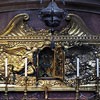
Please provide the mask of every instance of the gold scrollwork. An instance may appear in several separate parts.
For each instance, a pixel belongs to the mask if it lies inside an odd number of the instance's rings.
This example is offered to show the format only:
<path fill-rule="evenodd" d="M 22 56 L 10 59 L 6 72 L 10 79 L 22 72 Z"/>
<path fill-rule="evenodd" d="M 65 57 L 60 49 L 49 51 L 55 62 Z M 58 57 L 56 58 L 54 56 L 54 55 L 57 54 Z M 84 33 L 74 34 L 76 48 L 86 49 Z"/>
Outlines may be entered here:
<path fill-rule="evenodd" d="M 0 34 L 0 78 L 2 82 L 4 79 L 4 61 L 7 56 L 8 60 L 8 64 L 9 68 L 8 69 L 9 79 L 9 83 L 13 84 L 10 82 L 13 81 L 13 74 L 14 74 L 16 78 L 14 82 L 15 85 L 19 85 L 23 86 L 24 84 L 24 71 L 21 71 L 24 69 L 24 65 L 25 61 L 24 58 L 27 57 L 28 59 L 28 75 L 31 75 L 29 76 L 28 77 L 28 86 L 36 86 L 36 79 L 33 74 L 33 76 L 31 76 L 35 71 L 36 70 L 34 65 L 33 56 L 33 52 L 34 52 L 38 49 L 42 50 L 46 47 L 50 46 L 51 43 L 54 36 L 54 43 L 56 47 L 57 48 L 53 51 L 56 53 L 55 59 L 58 59 L 59 61 L 55 63 L 56 69 L 56 70 L 52 72 L 56 73 L 56 75 L 61 74 L 61 76 L 64 76 L 66 74 L 64 73 L 67 69 L 67 71 L 70 69 L 75 69 L 75 65 L 74 67 L 67 58 L 65 60 L 64 58 L 65 54 L 64 56 L 62 49 L 66 49 L 66 52 L 69 48 L 73 47 L 73 41 L 74 39 L 74 44 L 76 47 L 75 43 L 82 40 L 83 39 L 82 43 L 86 38 L 87 45 L 88 43 L 88 39 L 84 36 L 90 36 L 93 34 L 86 26 L 80 17 L 74 14 L 67 14 L 69 15 L 65 18 L 70 21 L 69 22 L 68 26 L 64 28 L 63 29 L 59 34 L 56 32 L 55 32 L 53 37 L 49 31 L 50 30 L 45 30 L 43 29 L 39 31 L 36 31 L 30 27 L 29 26 L 27 23 L 28 18 L 29 20 L 29 15 L 25 13 L 24 13 L 16 15 L 13 19 L 12 19 L 8 25 Z M 45 86 L 57 88 L 55 87 L 59 87 L 65 88 L 66 86 L 70 86 L 74 84 L 75 84 L 75 78 L 73 82 L 73 80 L 65 80 L 68 82 L 65 82 L 67 85 L 64 84 L 64 79 L 62 77 L 63 81 L 63 82 L 62 82 L 58 80 L 39 80 L 38 82 L 40 87 Z M 97 43 L 99 39 L 96 39 L 93 37 L 96 41 L 95 45 Z M 58 70 L 59 68 L 59 73 L 54 72 L 57 70 Z M 60 68 L 62 67 L 60 66 L 64 66 L 64 69 Z M 93 43 L 92 39 L 90 42 Z M 60 70 L 64 70 L 62 71 L 60 73 Z M 64 65 L 63 64 L 63 62 L 65 62 Z M 61 60 L 64 59 L 65 61 Z M 13 70 L 12 68 L 13 66 Z M 75 36 L 77 37 L 74 37 Z M 85 37 L 82 37 L 83 36 Z M 90 38 L 91 40 L 91 37 Z M 64 43 L 66 44 L 63 44 Z M 63 47 L 65 48 L 62 48 Z"/>

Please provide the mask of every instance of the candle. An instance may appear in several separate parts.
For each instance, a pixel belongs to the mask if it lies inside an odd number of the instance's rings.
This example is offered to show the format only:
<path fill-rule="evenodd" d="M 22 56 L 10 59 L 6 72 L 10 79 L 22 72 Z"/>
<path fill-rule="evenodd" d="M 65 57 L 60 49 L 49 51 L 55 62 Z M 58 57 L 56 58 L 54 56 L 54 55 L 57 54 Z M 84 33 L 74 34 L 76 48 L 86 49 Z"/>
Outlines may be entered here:
<path fill-rule="evenodd" d="M 97 77 L 99 77 L 99 59 L 97 57 L 96 61 L 97 69 Z"/>
<path fill-rule="evenodd" d="M 25 58 L 25 76 L 27 76 L 27 58 Z"/>
<path fill-rule="evenodd" d="M 79 58 L 77 58 L 77 77 L 79 77 Z"/>
<path fill-rule="evenodd" d="M 7 57 L 5 60 L 5 77 L 7 77 Z"/>

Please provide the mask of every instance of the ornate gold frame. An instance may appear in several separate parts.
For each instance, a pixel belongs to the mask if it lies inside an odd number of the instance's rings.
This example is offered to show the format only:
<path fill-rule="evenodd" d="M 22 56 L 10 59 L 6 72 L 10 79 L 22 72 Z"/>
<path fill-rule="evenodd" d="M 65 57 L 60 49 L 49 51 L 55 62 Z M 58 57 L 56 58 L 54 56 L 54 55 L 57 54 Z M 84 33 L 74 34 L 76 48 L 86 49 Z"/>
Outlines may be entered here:
<path fill-rule="evenodd" d="M 93 32 L 88 29 L 80 17 L 74 14 L 68 14 L 68 16 L 66 16 L 66 20 L 69 21 L 69 25 L 68 25 L 60 32 L 57 34 L 56 32 L 52 37 L 51 32 L 50 34 L 48 30 L 33 31 L 35 30 L 28 26 L 27 21 L 29 18 L 28 14 L 24 13 L 16 15 L 13 19 L 12 19 L 8 25 L 2 32 L 0 35 L 0 50 L 1 58 L 3 58 L 0 61 L 1 72 L 2 70 L 4 71 L 4 60 L 7 56 L 9 64 L 11 64 L 15 65 L 14 71 L 15 69 L 18 73 L 18 71 L 23 68 L 24 62 L 23 58 L 27 57 L 29 61 L 32 61 L 32 53 L 38 49 L 39 48 L 43 48 L 47 46 L 51 43 L 52 39 L 53 36 L 55 44 L 55 45 L 59 47 L 60 45 L 64 44 L 64 47 L 67 48 L 71 47 L 73 45 L 89 44 L 98 45 L 99 47 L 100 41 L 100 37 L 99 35 L 95 35 Z M 69 87 L 63 82 L 58 80 L 52 80 L 54 81 L 46 80 L 39 80 L 39 86 L 36 86 L 36 79 L 35 77 L 31 79 L 32 78 L 28 77 L 28 91 L 41 91 L 45 90 L 46 86 L 48 89 L 48 91 L 75 91 L 75 88 Z M 24 77 L 17 76 L 17 79 L 19 79 L 20 83 L 17 80 L 16 84 L 16 85 L 9 86 L 9 89 L 12 91 L 23 91 L 24 89 Z M 87 91 L 95 91 L 95 86 L 91 85 L 93 86 L 80 86 L 80 90 Z M 0 73 L 4 76 L 4 72 Z M 27 73 L 31 73 L 31 68 L 30 71 Z M 3 86 L 1 90 L 4 90 Z M 21 89 L 20 87 L 21 85 Z M 10 69 L 9 70 L 10 72 Z"/>

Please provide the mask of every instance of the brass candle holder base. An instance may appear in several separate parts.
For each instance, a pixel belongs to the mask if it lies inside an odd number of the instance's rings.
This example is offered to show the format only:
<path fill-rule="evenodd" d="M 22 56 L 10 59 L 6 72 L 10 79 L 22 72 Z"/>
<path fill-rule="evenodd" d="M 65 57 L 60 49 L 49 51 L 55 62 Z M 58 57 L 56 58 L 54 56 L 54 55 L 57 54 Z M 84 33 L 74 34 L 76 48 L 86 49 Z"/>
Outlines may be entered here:
<path fill-rule="evenodd" d="M 80 99 L 79 90 L 79 84 L 80 80 L 79 77 L 76 77 L 76 96 L 75 100 L 79 100 Z"/>
<path fill-rule="evenodd" d="M 99 93 L 96 93 L 96 100 L 100 100 L 100 97 Z"/>
<path fill-rule="evenodd" d="M 48 87 L 46 85 L 45 90 L 45 100 L 48 100 Z"/>
<path fill-rule="evenodd" d="M 5 95 L 5 100 L 8 100 L 8 77 L 5 77 L 5 92 L 4 97 Z"/>
<path fill-rule="evenodd" d="M 5 92 L 4 96 L 5 96 L 4 100 L 9 100 L 8 97 L 8 93 Z"/>
<path fill-rule="evenodd" d="M 28 79 L 26 75 L 25 80 L 25 87 L 24 92 L 24 96 L 23 100 L 28 100 L 27 95 L 27 83 Z"/>
<path fill-rule="evenodd" d="M 23 100 L 28 100 L 27 95 L 27 93 L 24 93 L 24 97 Z"/>
<path fill-rule="evenodd" d="M 100 96 L 99 85 L 99 77 L 97 77 L 96 80 L 96 85 L 97 83 L 96 88 L 96 100 L 100 100 Z"/>

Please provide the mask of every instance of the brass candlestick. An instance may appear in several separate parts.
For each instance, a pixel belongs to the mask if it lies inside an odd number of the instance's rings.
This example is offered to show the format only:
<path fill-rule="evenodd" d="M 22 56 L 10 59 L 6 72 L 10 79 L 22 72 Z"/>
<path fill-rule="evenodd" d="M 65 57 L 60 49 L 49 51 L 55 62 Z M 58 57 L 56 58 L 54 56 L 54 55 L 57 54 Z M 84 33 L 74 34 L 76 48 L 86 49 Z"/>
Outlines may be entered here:
<path fill-rule="evenodd" d="M 48 100 L 48 87 L 46 85 L 45 90 L 45 100 Z"/>
<path fill-rule="evenodd" d="M 25 78 L 25 84 L 24 95 L 24 100 L 28 100 L 27 97 L 27 83 L 28 79 L 26 75 Z"/>
<path fill-rule="evenodd" d="M 4 93 L 5 97 L 5 100 L 8 100 L 8 77 L 5 77 L 5 95 Z"/>
<path fill-rule="evenodd" d="M 79 77 L 76 77 L 76 96 L 75 100 L 79 100 L 80 96 L 79 93 L 79 81 L 80 83 L 79 79 L 80 81 Z"/>
<path fill-rule="evenodd" d="M 38 72 L 39 68 L 38 70 L 39 64 L 39 50 L 38 48 L 37 54 L 37 58 L 36 71 L 36 88 L 38 85 Z"/>
<path fill-rule="evenodd" d="M 36 88 L 38 85 L 38 68 L 36 66 Z"/>
<path fill-rule="evenodd" d="M 100 100 L 99 89 L 99 77 L 97 77 L 96 82 L 97 86 L 96 84 L 96 100 Z"/>

